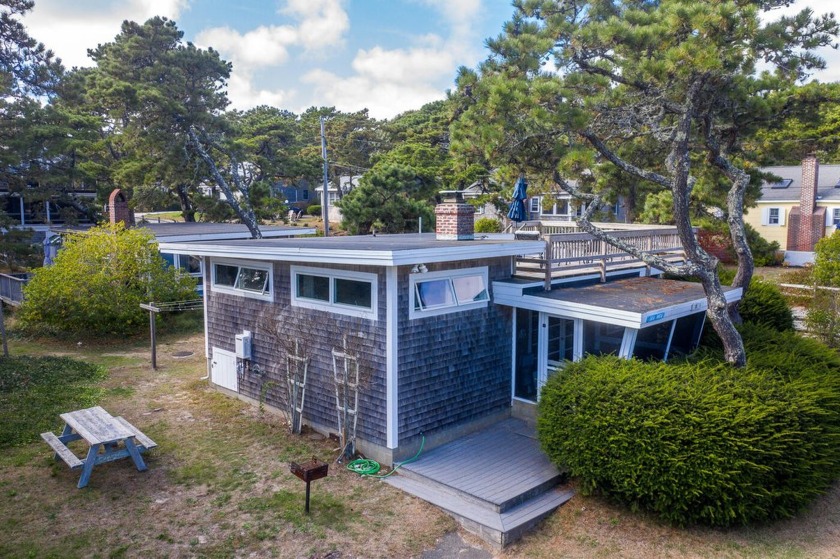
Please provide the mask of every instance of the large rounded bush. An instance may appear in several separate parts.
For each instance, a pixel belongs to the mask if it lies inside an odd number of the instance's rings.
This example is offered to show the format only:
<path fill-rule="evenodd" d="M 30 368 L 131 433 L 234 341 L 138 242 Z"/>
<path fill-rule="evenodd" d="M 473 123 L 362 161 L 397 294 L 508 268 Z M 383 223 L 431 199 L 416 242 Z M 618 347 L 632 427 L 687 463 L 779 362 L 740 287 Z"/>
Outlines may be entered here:
<path fill-rule="evenodd" d="M 758 278 L 753 278 L 745 295 L 739 306 L 740 315 L 744 321 L 765 325 L 780 331 L 794 330 L 794 318 L 785 298 L 776 285 Z"/>
<path fill-rule="evenodd" d="M 586 493 L 599 492 L 634 508 L 651 511 L 678 525 L 698 523 L 725 526 L 790 516 L 828 488 L 840 470 L 840 362 L 811 344 L 801 344 L 796 334 L 782 334 L 766 328 L 747 327 L 760 336 L 766 353 L 743 369 L 735 369 L 707 353 L 702 360 L 672 364 L 623 360 L 613 357 L 590 357 L 561 369 L 546 383 L 539 405 L 538 432 L 543 447 L 552 460 L 567 467 Z M 795 362 L 794 351 L 804 349 L 803 362 Z M 783 345 L 792 341 L 793 351 Z"/>

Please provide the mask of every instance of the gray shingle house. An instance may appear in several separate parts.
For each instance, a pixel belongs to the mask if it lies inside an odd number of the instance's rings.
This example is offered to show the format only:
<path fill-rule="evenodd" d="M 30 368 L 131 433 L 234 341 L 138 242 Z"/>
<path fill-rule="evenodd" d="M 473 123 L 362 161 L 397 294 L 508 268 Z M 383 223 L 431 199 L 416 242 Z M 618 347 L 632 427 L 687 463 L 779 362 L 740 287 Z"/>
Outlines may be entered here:
<path fill-rule="evenodd" d="M 697 344 L 707 305 L 700 285 L 654 278 L 659 273 L 624 254 L 613 251 L 583 233 L 550 236 L 540 240 L 518 240 L 511 236 L 473 236 L 473 208 L 457 198 L 437 206 L 437 234 L 161 243 L 161 252 L 196 255 L 204 260 L 206 351 L 210 383 L 241 398 L 281 408 L 288 355 L 295 342 L 308 363 L 308 385 L 303 410 L 303 422 L 324 433 L 339 432 L 335 376 L 347 354 L 356 361 L 361 378 L 356 448 L 367 456 L 388 464 L 414 454 L 423 435 L 428 449 L 512 415 L 531 418 L 540 388 L 553 368 L 592 352 L 661 359 L 690 350 Z M 676 232 L 667 228 L 632 230 L 617 233 L 654 251 L 680 258 Z M 738 289 L 727 292 L 731 301 L 741 297 Z"/>

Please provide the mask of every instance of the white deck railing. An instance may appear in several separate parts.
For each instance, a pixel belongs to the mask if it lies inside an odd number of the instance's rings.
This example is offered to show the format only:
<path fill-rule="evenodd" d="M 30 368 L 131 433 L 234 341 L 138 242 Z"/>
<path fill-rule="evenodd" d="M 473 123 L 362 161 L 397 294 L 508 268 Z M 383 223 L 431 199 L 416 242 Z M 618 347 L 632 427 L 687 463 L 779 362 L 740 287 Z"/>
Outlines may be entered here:
<path fill-rule="evenodd" d="M 593 272 L 599 273 L 605 282 L 607 272 L 616 269 L 644 266 L 641 260 L 587 233 L 581 232 L 573 225 L 567 228 L 576 231 L 553 234 L 538 233 L 543 226 L 538 224 L 521 236 L 537 235 L 546 242 L 543 254 L 517 258 L 517 275 L 528 277 L 542 277 L 546 290 L 551 289 L 551 278 Z M 685 259 L 683 249 L 676 227 L 624 224 L 595 224 L 607 230 L 614 236 L 645 253 L 661 255 L 670 261 L 680 261 Z"/>

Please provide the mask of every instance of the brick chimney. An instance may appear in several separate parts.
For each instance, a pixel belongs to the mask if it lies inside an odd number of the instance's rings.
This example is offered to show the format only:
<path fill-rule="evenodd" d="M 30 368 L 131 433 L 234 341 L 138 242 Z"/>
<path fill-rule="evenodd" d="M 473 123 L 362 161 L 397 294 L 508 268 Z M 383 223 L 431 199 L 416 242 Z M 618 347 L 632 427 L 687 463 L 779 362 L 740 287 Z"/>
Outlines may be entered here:
<path fill-rule="evenodd" d="M 122 221 L 127 228 L 135 224 L 133 211 L 130 210 L 128 203 L 124 194 L 120 189 L 114 189 L 110 195 L 107 210 L 109 217 L 110 224 L 115 224 Z"/>
<path fill-rule="evenodd" d="M 442 191 L 443 201 L 435 207 L 436 223 L 436 240 L 474 240 L 474 207 L 464 202 L 461 191 Z"/>
<path fill-rule="evenodd" d="M 790 210 L 788 225 L 787 250 L 812 252 L 816 243 L 824 234 L 826 208 L 817 206 L 819 165 L 816 155 L 810 154 L 801 161 L 802 173 L 799 208 L 795 207 Z"/>

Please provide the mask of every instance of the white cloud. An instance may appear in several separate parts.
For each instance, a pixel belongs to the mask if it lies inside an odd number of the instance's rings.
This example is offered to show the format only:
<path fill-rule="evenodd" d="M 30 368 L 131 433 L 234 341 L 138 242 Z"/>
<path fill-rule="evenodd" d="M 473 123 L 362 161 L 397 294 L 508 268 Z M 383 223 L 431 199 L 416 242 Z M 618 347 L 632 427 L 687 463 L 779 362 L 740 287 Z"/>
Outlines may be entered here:
<path fill-rule="evenodd" d="M 245 110 L 262 105 L 267 105 L 277 107 L 282 107 L 287 105 L 294 92 L 280 91 L 271 91 L 264 89 L 254 88 L 252 77 L 249 73 L 238 73 L 231 76 L 228 83 L 228 92 L 231 103 L 231 108 L 236 109 Z"/>
<path fill-rule="evenodd" d="M 300 21 L 298 27 L 300 44 L 309 50 L 338 45 L 342 43 L 346 32 L 350 26 L 349 18 L 343 6 L 344 2 L 340 0 L 288 0 L 286 7 L 279 12 L 289 14 Z"/>
<path fill-rule="evenodd" d="M 314 85 L 313 97 L 318 100 L 310 102 L 307 106 L 316 105 L 334 106 L 340 110 L 350 112 L 367 108 L 373 118 L 389 118 L 407 110 L 416 109 L 428 102 L 444 98 L 444 93 L 440 88 L 428 83 L 416 83 L 380 82 L 363 75 L 344 77 L 322 70 L 314 70 L 302 77 L 302 82 Z M 305 110 L 306 106 L 298 107 L 298 110 Z"/>
<path fill-rule="evenodd" d="M 204 30 L 197 35 L 194 41 L 196 45 L 202 48 L 212 47 L 220 52 L 222 57 L 233 62 L 234 71 L 250 71 L 255 68 L 280 65 L 288 59 L 288 47 L 295 44 L 298 39 L 298 33 L 295 28 L 288 26 L 261 26 L 243 34 L 229 27 L 217 27 Z"/>
<path fill-rule="evenodd" d="M 141 22 L 158 15 L 176 20 L 188 6 L 188 0 L 110 0 L 103 9 L 101 2 L 94 6 L 88 6 L 83 2 L 68 2 L 64 0 L 38 0 L 33 10 L 24 17 L 23 22 L 28 28 L 31 35 L 37 40 L 42 42 L 59 56 L 67 67 L 80 66 L 90 66 L 94 63 L 87 56 L 87 49 L 94 48 L 99 44 L 110 42 L 120 32 L 121 24 L 125 19 Z"/>
<path fill-rule="evenodd" d="M 805 2 L 795 2 L 789 6 L 765 12 L 762 16 L 763 21 L 770 21 L 775 20 L 782 16 L 792 16 L 807 8 L 811 9 L 815 17 L 832 12 L 836 16 L 840 15 L 836 0 L 809 0 Z M 825 83 L 829 82 L 840 81 L 840 50 L 829 47 L 824 47 L 816 50 L 816 54 L 823 58 L 826 62 L 826 69 L 814 74 L 813 78 Z"/>

